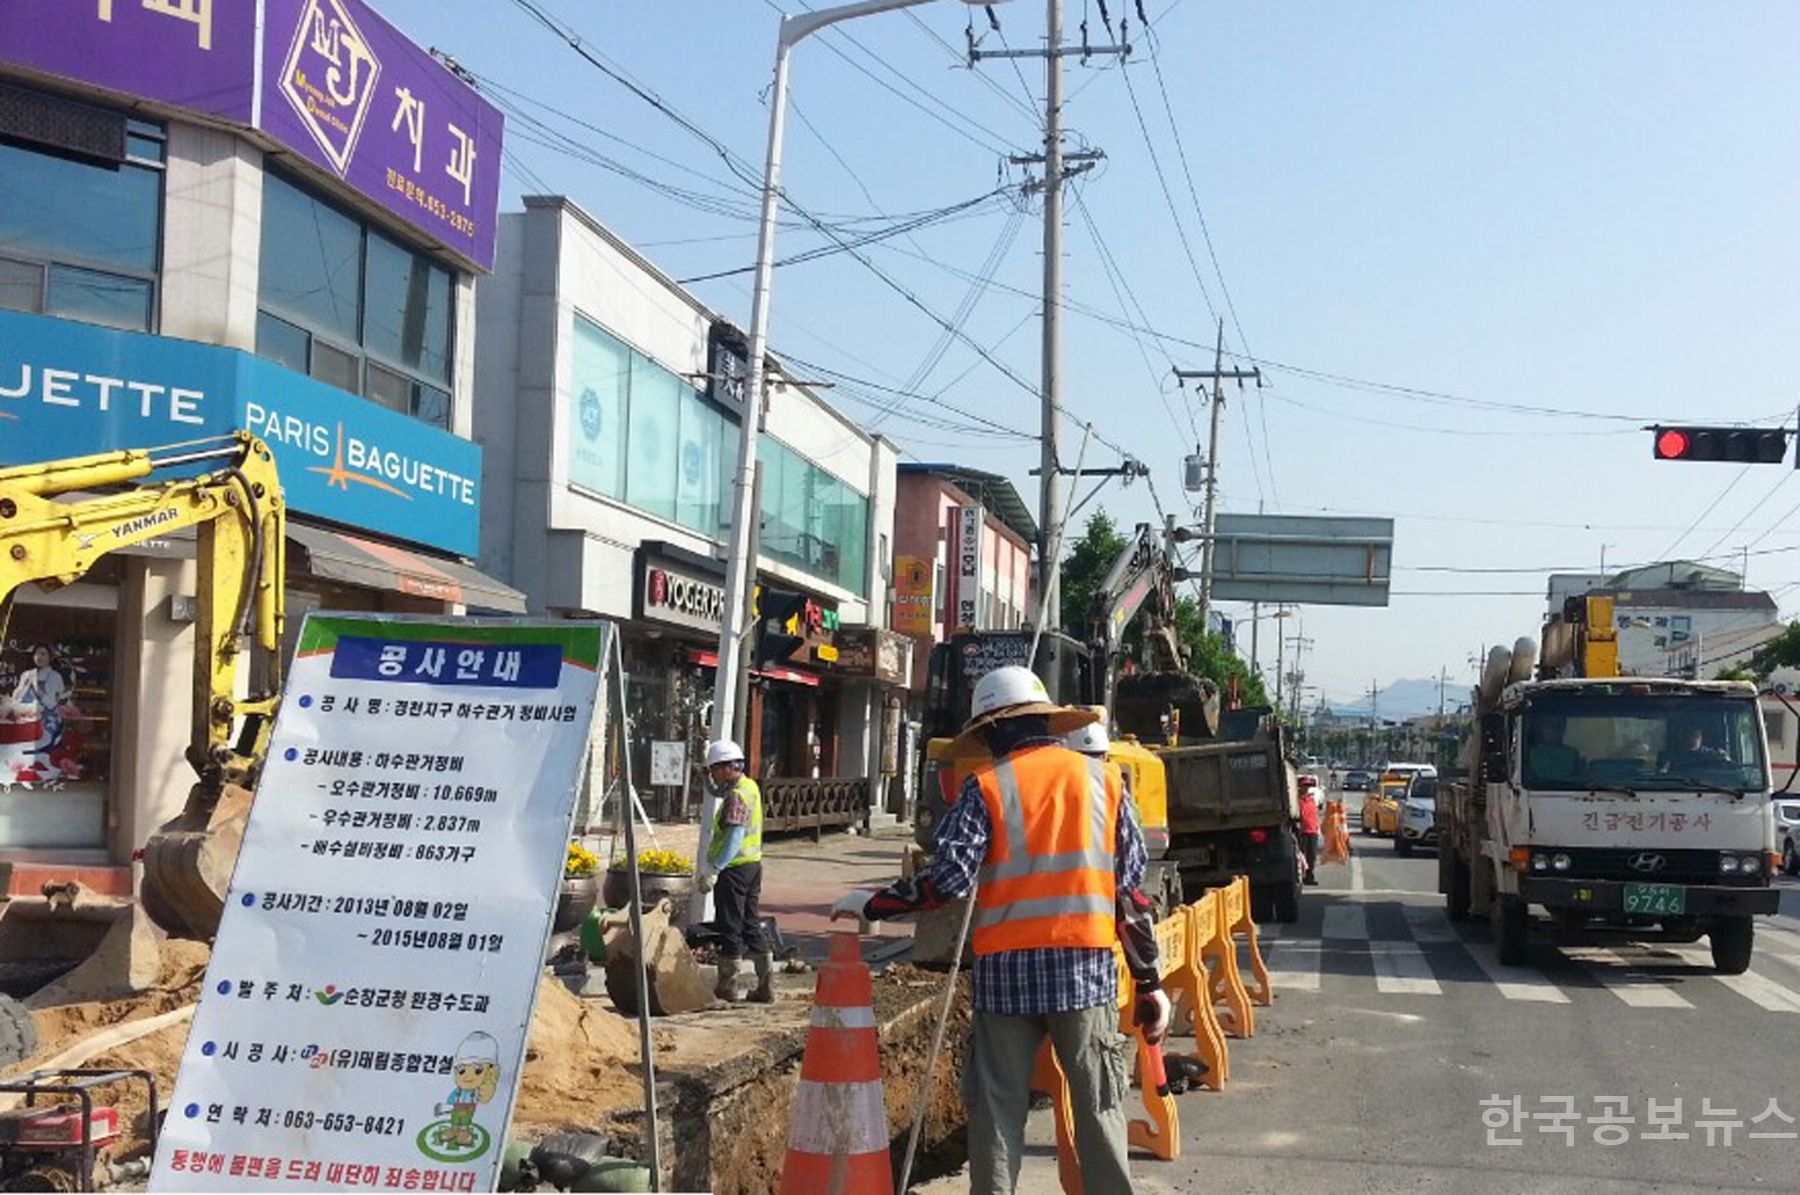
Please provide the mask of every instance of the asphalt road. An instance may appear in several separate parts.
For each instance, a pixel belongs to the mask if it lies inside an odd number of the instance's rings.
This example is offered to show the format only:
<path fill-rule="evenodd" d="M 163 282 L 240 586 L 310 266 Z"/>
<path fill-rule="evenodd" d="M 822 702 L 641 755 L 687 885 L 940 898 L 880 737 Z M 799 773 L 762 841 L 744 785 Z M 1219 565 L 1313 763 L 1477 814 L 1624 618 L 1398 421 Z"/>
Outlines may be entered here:
<path fill-rule="evenodd" d="M 1141 1192 L 1403 1192 L 1512 1193 L 1800 1189 L 1800 1137 L 1750 1139 L 1749 1133 L 1800 1133 L 1800 885 L 1786 879 L 1783 915 L 1761 921 L 1752 972 L 1727 980 L 1712 973 L 1705 945 L 1595 950 L 1536 943 L 1531 969 L 1501 969 L 1481 923 L 1453 927 L 1444 916 L 1431 853 L 1400 860 L 1389 841 L 1355 835 L 1353 864 L 1321 870 L 1322 886 L 1308 891 L 1298 925 L 1265 928 L 1277 1002 L 1259 1011 L 1256 1037 L 1232 1044 L 1232 1080 L 1223 1093 L 1195 1092 L 1179 1097 L 1183 1146 L 1176 1162 L 1142 1159 L 1134 1171 Z M 1034 1149 L 1020 1191 L 1056 1191 L 1048 1116 L 1033 1117 Z M 966 1181 L 946 1180 L 928 1191 L 966 1190 Z M 1606 1115 L 1631 1121 L 1607 1127 L 1592 1120 Z M 1490 1143 L 1484 1112 L 1500 1128 Z M 1509 1102 L 1516 1096 L 1522 1118 L 1513 1123 Z"/>

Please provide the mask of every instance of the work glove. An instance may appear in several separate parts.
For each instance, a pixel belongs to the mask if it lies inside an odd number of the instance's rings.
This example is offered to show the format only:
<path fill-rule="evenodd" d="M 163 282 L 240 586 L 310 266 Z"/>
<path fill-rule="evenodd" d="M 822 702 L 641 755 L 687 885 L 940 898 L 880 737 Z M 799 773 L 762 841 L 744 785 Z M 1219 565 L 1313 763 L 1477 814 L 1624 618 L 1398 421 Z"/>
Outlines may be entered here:
<path fill-rule="evenodd" d="M 849 892 L 838 899 L 832 907 L 831 920 L 836 920 L 848 918 L 855 918 L 861 920 L 868 920 L 865 913 L 868 902 L 874 894 L 874 890 L 858 889 Z"/>
<path fill-rule="evenodd" d="M 696 888 L 701 894 L 709 893 L 716 887 L 717 873 L 708 868 L 702 868 L 696 875 Z"/>
<path fill-rule="evenodd" d="M 1161 1044 L 1168 1031 L 1172 1014 L 1171 1004 L 1165 993 L 1158 989 L 1139 993 L 1135 1003 L 1133 1021 L 1140 1029 L 1146 1043 L 1152 1045 Z"/>

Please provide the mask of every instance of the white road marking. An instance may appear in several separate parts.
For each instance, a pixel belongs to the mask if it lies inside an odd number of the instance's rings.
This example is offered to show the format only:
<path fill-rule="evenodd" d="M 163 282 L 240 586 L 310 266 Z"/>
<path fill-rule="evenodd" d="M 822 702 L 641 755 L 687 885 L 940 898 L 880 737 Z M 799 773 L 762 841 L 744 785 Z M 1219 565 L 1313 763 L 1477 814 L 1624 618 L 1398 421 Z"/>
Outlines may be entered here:
<path fill-rule="evenodd" d="M 1422 943 L 1454 943 L 1462 940 L 1449 923 L 1442 907 L 1414 905 L 1403 905 L 1402 910 L 1414 941 Z"/>
<path fill-rule="evenodd" d="M 1633 964 L 1615 950 L 1590 947 L 1564 947 L 1561 952 L 1572 960 L 1585 965 L 1587 972 L 1628 1006 L 1642 1008 L 1692 1008 L 1691 1002 L 1652 976 L 1633 969 Z"/>
<path fill-rule="evenodd" d="M 1349 862 L 1351 885 L 1351 892 L 1360 892 L 1364 890 L 1364 881 L 1361 857 L 1352 853 Z"/>
<path fill-rule="evenodd" d="M 1800 1012 L 1800 993 L 1782 984 L 1754 972 L 1749 972 L 1739 975 L 1725 975 L 1714 972 L 1711 951 L 1693 946 L 1675 946 L 1667 948 L 1687 965 L 1706 970 L 1714 979 L 1750 1001 L 1769 1011 L 1789 1013 Z"/>
<path fill-rule="evenodd" d="M 1358 904 L 1335 904 L 1327 907 L 1324 911 L 1323 926 L 1321 936 L 1327 939 L 1343 939 L 1368 940 L 1369 934 L 1366 906 Z"/>
<path fill-rule="evenodd" d="M 1412 942 L 1383 940 L 1369 942 L 1370 954 L 1374 964 L 1376 984 L 1379 991 L 1390 994 L 1443 995 L 1442 988 L 1432 973 L 1419 946 Z"/>
<path fill-rule="evenodd" d="M 1267 962 L 1271 986 L 1276 993 L 1292 990 L 1321 991 L 1323 942 L 1313 940 L 1286 940 L 1268 955 Z"/>
<path fill-rule="evenodd" d="M 1494 945 L 1484 942 L 1470 942 L 1465 944 L 1469 954 L 1503 997 L 1510 1000 L 1563 1004 L 1571 1003 L 1568 996 L 1531 967 L 1509 968 L 1500 966 Z"/>

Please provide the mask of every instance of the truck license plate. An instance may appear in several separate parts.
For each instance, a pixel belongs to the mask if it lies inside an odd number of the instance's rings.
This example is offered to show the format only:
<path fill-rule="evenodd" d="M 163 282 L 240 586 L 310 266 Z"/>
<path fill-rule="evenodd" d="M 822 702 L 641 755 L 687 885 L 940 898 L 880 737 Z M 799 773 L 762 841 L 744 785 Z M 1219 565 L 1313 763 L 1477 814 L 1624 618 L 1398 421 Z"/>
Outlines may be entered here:
<path fill-rule="evenodd" d="M 1651 915 L 1680 915 L 1685 913 L 1685 887 L 1676 885 L 1626 883 L 1623 892 L 1623 911 L 1627 913 Z"/>

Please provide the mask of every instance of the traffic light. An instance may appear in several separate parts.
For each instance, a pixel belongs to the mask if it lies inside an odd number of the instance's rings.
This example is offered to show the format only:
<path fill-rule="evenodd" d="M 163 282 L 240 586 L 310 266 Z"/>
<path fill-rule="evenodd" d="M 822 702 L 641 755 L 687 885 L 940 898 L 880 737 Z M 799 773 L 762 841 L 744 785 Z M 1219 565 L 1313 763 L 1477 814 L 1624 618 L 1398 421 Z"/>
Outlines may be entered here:
<path fill-rule="evenodd" d="M 1654 457 L 1658 460 L 1701 461 L 1722 461 L 1746 464 L 1778 464 L 1784 462 L 1789 434 L 1787 429 L 1688 426 L 1668 427 L 1658 425 L 1652 428 Z"/>

